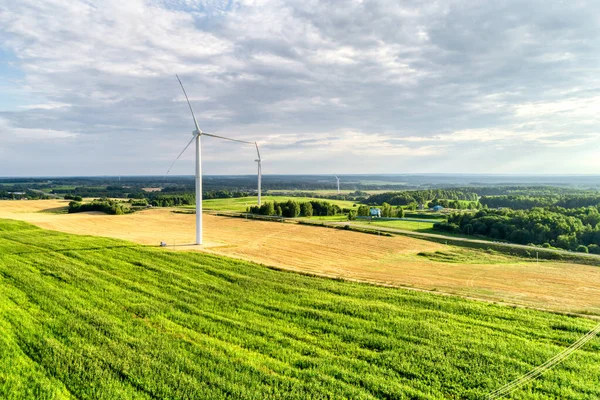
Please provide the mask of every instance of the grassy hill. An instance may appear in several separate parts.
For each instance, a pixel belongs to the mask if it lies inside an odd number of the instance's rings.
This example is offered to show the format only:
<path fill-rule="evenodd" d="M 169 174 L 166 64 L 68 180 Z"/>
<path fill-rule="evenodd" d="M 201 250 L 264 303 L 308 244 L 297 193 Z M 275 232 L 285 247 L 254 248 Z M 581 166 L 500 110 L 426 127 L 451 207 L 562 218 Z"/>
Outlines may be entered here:
<path fill-rule="evenodd" d="M 117 240 L 44 231 L 22 222 L 0 220 L 0 399 L 147 399 L 290 398 L 417 399 L 460 398 L 477 399 L 547 360 L 593 327 L 594 321 L 431 294 L 313 277 L 269 269 L 263 266 L 199 253 L 176 253 Z M 600 340 L 596 339 L 543 377 L 515 393 L 515 399 L 576 399 L 600 397 Z"/>

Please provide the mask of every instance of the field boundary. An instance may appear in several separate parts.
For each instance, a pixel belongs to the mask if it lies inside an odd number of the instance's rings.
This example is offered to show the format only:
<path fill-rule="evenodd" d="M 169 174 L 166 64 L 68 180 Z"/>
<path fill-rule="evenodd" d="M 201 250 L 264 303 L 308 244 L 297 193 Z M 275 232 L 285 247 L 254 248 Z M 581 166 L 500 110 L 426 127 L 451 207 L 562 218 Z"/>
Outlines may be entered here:
<path fill-rule="evenodd" d="M 564 250 L 557 250 L 525 246 L 517 244 L 481 241 L 473 241 L 460 238 L 447 237 L 439 235 L 441 237 L 427 236 L 418 233 L 408 232 L 396 232 L 389 230 L 397 234 L 420 239 L 432 241 L 438 243 L 485 250 L 490 249 L 506 254 L 536 259 L 536 255 L 541 259 L 556 261 L 569 261 L 587 265 L 600 266 L 600 256 L 597 255 L 572 253 Z"/>
<path fill-rule="evenodd" d="M 529 258 L 536 258 L 555 261 L 567 261 L 594 266 L 600 266 L 600 256 L 592 254 L 582 254 L 569 252 L 565 250 L 558 250 L 526 246 L 517 244 L 471 239 L 458 238 L 439 234 L 427 234 L 391 228 L 379 227 L 366 227 L 362 225 L 352 224 L 352 221 L 342 222 L 329 222 L 323 221 L 317 222 L 277 216 L 266 216 L 246 213 L 215 211 L 211 211 L 210 214 L 217 216 L 251 219 L 283 223 L 293 223 L 320 227 L 349 230 L 356 232 L 386 236 L 400 235 L 438 243 L 484 250 L 494 250 L 504 254 L 513 255 Z"/>
<path fill-rule="evenodd" d="M 600 321 L 600 315 L 580 313 L 568 311 L 563 311 L 525 305 L 498 300 L 494 300 L 448 292 L 440 291 L 433 289 L 427 289 L 399 284 L 392 284 L 370 280 L 346 277 L 332 274 L 311 272 L 270 265 L 229 255 L 224 255 L 217 253 L 209 253 L 216 255 L 238 260 L 255 263 L 269 269 L 286 272 L 295 273 L 307 276 L 331 279 L 371 285 L 418 292 L 449 297 L 453 297 L 502 306 L 550 313 L 552 314 L 583 318 L 596 321 Z"/>

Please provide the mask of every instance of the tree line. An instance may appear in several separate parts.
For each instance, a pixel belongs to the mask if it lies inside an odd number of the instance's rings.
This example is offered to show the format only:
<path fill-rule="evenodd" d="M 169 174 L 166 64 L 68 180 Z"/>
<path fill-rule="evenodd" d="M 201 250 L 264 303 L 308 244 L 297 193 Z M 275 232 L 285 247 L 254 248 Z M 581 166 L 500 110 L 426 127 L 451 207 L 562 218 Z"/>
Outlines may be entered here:
<path fill-rule="evenodd" d="M 481 208 L 481 204 L 477 201 L 457 200 L 439 199 L 435 199 L 430 202 L 426 205 L 430 208 L 434 208 L 433 207 L 438 205 L 447 208 L 455 209 L 460 210 L 464 209 L 465 210 L 472 210 Z"/>
<path fill-rule="evenodd" d="M 266 202 L 261 205 L 251 206 L 247 208 L 247 212 L 260 215 L 279 216 L 291 218 L 295 218 L 300 216 L 304 217 L 321 216 L 332 216 L 342 213 L 342 209 L 337 205 L 324 201 L 316 201 L 298 202 L 294 200 L 288 200 L 284 202 Z"/>
<path fill-rule="evenodd" d="M 446 189 L 432 189 L 428 190 L 416 190 L 397 192 L 388 192 L 371 195 L 363 202 L 367 204 L 377 205 L 385 203 L 395 206 L 406 206 L 412 204 L 424 204 L 435 199 L 458 200 L 465 200 L 474 202 L 478 202 L 478 194 L 474 192 L 465 192 L 460 190 Z"/>
<path fill-rule="evenodd" d="M 46 199 L 50 199 L 50 197 L 42 193 L 29 190 L 0 190 L 0 200 L 15 200 L 26 199 L 31 200 Z"/>
<path fill-rule="evenodd" d="M 471 186 L 455 187 L 452 189 L 465 192 L 474 192 L 481 196 L 498 196 L 507 195 L 518 196 L 522 195 L 529 196 L 555 196 L 560 194 L 569 195 L 574 195 L 589 194 L 590 190 L 564 186 L 525 185 L 513 185 L 508 184 L 504 185 L 491 185 Z"/>
<path fill-rule="evenodd" d="M 584 252 L 600 253 L 600 215 L 599 208 L 594 206 L 570 209 L 555 206 L 546 208 L 534 208 L 530 210 L 514 210 L 508 209 L 498 210 L 484 209 L 474 213 L 454 213 L 449 216 L 447 222 L 438 223 L 434 224 L 434 229 L 457 233 L 482 235 L 493 239 L 504 240 L 520 244 L 533 244 Z"/>
<path fill-rule="evenodd" d="M 244 191 L 214 190 L 213 190 L 208 191 L 203 191 L 202 195 L 203 199 L 217 199 L 248 197 L 251 193 Z M 191 189 L 178 187 L 179 186 L 170 186 L 162 189 L 159 193 L 166 194 L 193 194 L 195 197 L 195 189 L 192 187 Z M 151 197 L 150 195 L 146 195 L 147 198 Z M 155 191 L 150 193 L 156 193 Z"/>
<path fill-rule="evenodd" d="M 130 212 L 130 209 L 121 202 L 115 200 L 103 199 L 96 199 L 89 203 L 83 203 L 76 201 L 71 201 L 69 204 L 68 212 L 73 213 L 95 211 L 103 212 L 107 214 L 116 215 L 121 215 Z"/>
<path fill-rule="evenodd" d="M 155 207 L 169 207 L 187 205 L 195 205 L 195 194 L 163 194 L 160 192 L 153 192 L 144 197 L 147 199 L 148 203 Z"/>
<path fill-rule="evenodd" d="M 58 194 L 62 194 L 66 196 L 84 197 L 115 198 L 139 198 L 144 197 L 144 192 L 141 188 L 118 186 L 94 187 L 87 187 L 83 186 L 72 189 L 63 189 L 59 190 L 55 189 L 51 193 Z"/>
<path fill-rule="evenodd" d="M 159 191 L 153 192 L 149 192 L 145 191 L 140 188 L 117 186 L 108 186 L 104 188 L 75 187 L 75 189 L 63 190 L 53 190 L 52 193 L 64 193 L 64 198 L 67 199 L 89 197 L 114 198 L 146 199 L 150 202 L 156 200 L 154 206 L 160 206 L 164 203 L 172 205 L 178 205 L 180 201 L 184 201 L 191 196 L 195 198 L 195 191 L 179 186 L 168 186 Z M 249 196 L 248 192 L 239 191 L 217 190 L 203 191 L 203 199 L 236 198 Z"/>
<path fill-rule="evenodd" d="M 389 204 L 384 202 L 380 208 L 381 213 L 381 217 L 386 218 L 403 218 L 405 213 L 403 208 L 399 206 L 394 207 Z M 370 211 L 371 207 L 366 205 L 360 205 L 356 211 L 356 215 L 363 217 L 370 216 Z"/>
<path fill-rule="evenodd" d="M 277 191 L 277 195 L 289 197 L 306 197 L 323 199 L 336 200 L 355 201 L 359 202 L 365 201 L 369 197 L 368 193 L 360 190 L 356 190 L 348 193 L 340 194 L 322 194 L 317 192 L 311 191 L 303 191 L 294 190 L 290 191 Z"/>
<path fill-rule="evenodd" d="M 169 207 L 185 205 L 194 205 L 196 198 L 195 193 L 186 192 L 178 193 L 171 193 L 160 191 L 162 192 L 146 192 L 143 197 L 150 204 L 155 207 Z M 213 191 L 203 192 L 203 199 L 229 198 L 240 197 L 246 197 L 249 193 L 241 192 Z"/>

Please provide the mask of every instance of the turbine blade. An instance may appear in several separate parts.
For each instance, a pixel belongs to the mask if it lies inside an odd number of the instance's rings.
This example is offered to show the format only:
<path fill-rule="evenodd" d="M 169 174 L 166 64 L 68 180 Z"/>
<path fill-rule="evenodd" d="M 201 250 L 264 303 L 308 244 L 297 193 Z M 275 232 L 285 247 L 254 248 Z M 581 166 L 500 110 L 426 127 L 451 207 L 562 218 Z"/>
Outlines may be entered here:
<path fill-rule="evenodd" d="M 202 135 L 221 139 L 226 140 L 242 143 L 249 144 L 254 144 L 254 143 L 247 141 L 240 140 L 236 139 L 229 138 L 222 136 L 212 134 L 203 132 Z"/>
<path fill-rule="evenodd" d="M 195 116 L 190 102 L 184 87 L 178 75 L 176 73 L 176 76 L 179 82 L 182 89 L 192 115 L 196 129 L 198 132 L 202 132 L 200 129 Z"/>
<path fill-rule="evenodd" d="M 256 147 L 258 158 L 259 162 L 261 159 L 261 158 L 258 145 L 257 142 L 254 142 L 254 143 Z"/>
<path fill-rule="evenodd" d="M 197 138 L 197 135 L 194 135 L 192 138 L 181 152 L 173 162 L 170 166 L 163 179 L 163 181 L 165 180 L 170 171 L 174 165 L 182 155 L 187 149 L 194 140 L 195 139 Z"/>

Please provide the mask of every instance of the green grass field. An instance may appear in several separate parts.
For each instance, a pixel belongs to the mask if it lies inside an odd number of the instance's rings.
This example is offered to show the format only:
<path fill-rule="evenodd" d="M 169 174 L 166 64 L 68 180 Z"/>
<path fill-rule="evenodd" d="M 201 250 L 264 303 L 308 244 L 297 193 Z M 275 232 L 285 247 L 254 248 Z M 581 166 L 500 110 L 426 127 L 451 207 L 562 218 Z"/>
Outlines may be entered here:
<path fill-rule="evenodd" d="M 466 235 L 459 233 L 454 233 L 433 229 L 434 222 L 409 221 L 401 220 L 374 220 L 370 222 L 366 220 L 358 219 L 351 222 L 373 228 L 380 227 L 397 229 L 425 233 L 429 233 L 451 237 L 484 240 L 492 242 L 494 240 L 487 237 L 481 236 Z"/>
<path fill-rule="evenodd" d="M 273 270 L 263 266 L 200 253 L 172 252 L 117 240 L 44 231 L 22 222 L 0 220 L 0 398 L 5 399 L 309 399 L 342 398 L 363 399 L 477 399 L 551 358 L 594 326 L 595 321 L 444 296 L 313 277 Z M 600 397 L 600 340 L 595 339 L 554 369 L 513 395 L 519 399 L 591 399 Z"/>
<path fill-rule="evenodd" d="M 344 214 L 340 214 L 342 215 L 324 216 L 300 217 L 298 219 L 300 220 L 316 222 L 320 221 L 327 222 L 339 222 L 348 221 L 348 216 Z"/>
<path fill-rule="evenodd" d="M 363 225 L 370 226 L 378 226 L 412 231 L 432 233 L 442 233 L 439 231 L 433 230 L 433 222 L 410 221 L 400 220 L 376 220 L 376 219 L 371 222 L 366 220 L 358 219 L 352 222 L 355 223 L 359 223 Z"/>
<path fill-rule="evenodd" d="M 233 198 L 223 199 L 212 199 L 203 201 L 203 207 L 208 210 L 245 212 L 248 206 L 252 206 L 257 204 L 257 196 L 252 196 L 250 197 Z M 334 200 L 314 198 L 300 197 L 272 196 L 262 196 L 262 202 L 284 202 L 288 200 L 293 200 L 299 202 L 304 202 L 313 200 L 316 201 L 325 201 L 333 204 L 337 204 L 339 207 L 352 209 L 357 207 L 353 207 L 355 203 L 350 201 Z"/>

